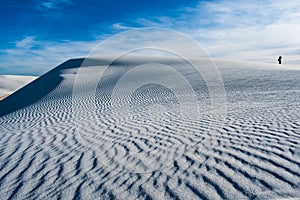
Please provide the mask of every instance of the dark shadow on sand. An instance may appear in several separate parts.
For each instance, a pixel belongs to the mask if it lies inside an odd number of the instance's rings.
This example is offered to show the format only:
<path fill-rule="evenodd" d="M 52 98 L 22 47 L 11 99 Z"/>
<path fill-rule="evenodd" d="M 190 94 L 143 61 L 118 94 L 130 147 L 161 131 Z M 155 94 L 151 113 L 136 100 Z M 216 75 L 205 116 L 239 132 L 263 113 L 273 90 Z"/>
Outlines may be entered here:
<path fill-rule="evenodd" d="M 4 115 L 8 114 L 17 110 L 31 105 L 39 100 L 50 92 L 59 85 L 63 78 L 60 75 L 61 71 L 67 69 L 80 67 L 80 66 L 84 59 L 82 57 L 77 59 L 71 59 L 67 61 L 56 67 L 48 72 L 17 91 L 4 99 L 0 103 L 0 117 Z"/>
<path fill-rule="evenodd" d="M 145 58 L 141 57 L 140 58 L 130 59 L 122 59 L 121 61 L 117 59 L 111 62 L 113 60 L 107 58 L 97 59 L 87 59 L 83 58 L 71 59 L 66 61 L 48 72 L 17 91 L 1 101 L 0 99 L 0 117 L 20 109 L 24 108 L 33 104 L 42 98 L 47 95 L 59 85 L 63 79 L 60 75 L 63 70 L 82 67 L 95 66 L 124 66 L 124 61 L 127 66 L 134 66 L 145 63 Z M 159 58 L 159 63 L 170 65 L 180 62 L 178 60 L 174 60 L 166 59 Z M 154 58 L 147 61 L 149 62 L 154 62 L 158 61 Z"/>

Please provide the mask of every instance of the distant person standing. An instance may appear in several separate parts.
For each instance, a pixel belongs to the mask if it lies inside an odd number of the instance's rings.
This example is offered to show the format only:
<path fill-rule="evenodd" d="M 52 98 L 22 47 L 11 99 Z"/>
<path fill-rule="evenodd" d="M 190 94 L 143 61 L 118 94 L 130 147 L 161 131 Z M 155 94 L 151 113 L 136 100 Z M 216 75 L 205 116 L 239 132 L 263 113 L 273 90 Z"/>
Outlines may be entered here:
<path fill-rule="evenodd" d="M 280 65 L 282 62 L 282 56 L 279 56 L 278 61 Z"/>

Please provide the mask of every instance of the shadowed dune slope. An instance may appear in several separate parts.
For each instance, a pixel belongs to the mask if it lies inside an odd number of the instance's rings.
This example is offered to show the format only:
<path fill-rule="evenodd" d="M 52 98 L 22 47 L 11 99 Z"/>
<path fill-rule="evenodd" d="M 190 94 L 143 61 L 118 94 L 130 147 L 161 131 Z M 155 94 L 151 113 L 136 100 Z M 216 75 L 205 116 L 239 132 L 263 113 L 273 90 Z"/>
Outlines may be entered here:
<path fill-rule="evenodd" d="M 0 102 L 0 116 L 10 113 L 17 110 L 28 106 L 36 102 L 40 99 L 45 96 L 50 92 L 58 85 L 59 85 L 62 80 L 62 76 L 59 76 L 62 70 L 73 68 L 80 67 L 80 66 L 84 59 L 70 59 L 38 78 L 9 96 Z"/>

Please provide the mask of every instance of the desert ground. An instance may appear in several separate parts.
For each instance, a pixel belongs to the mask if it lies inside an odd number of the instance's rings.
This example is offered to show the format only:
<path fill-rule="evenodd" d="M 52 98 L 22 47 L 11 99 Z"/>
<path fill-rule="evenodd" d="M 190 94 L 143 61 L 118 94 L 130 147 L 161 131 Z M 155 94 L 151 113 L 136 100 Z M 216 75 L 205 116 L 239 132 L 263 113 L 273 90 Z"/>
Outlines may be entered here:
<path fill-rule="evenodd" d="M 140 61 L 124 59 L 113 63 L 97 83 L 97 72 L 102 67 L 101 60 L 91 65 L 81 66 L 83 59 L 71 59 L 62 64 L 18 90 L 0 102 L 0 199 L 296 199 L 300 197 L 300 66 L 296 66 L 216 59 L 215 61 L 223 80 L 225 96 L 225 116 L 219 116 L 218 107 L 212 107 L 211 94 L 204 77 L 198 76 L 192 68 L 185 68 L 181 62 L 175 60 L 158 62 L 173 66 L 192 88 L 195 99 L 191 102 L 188 91 L 191 90 L 178 82 L 177 73 L 169 74 L 151 67 L 147 70 L 137 70 L 132 72 L 132 76 L 121 79 L 125 72 L 142 63 L 154 63 L 151 59 Z M 150 77 L 170 85 L 170 90 L 162 84 L 150 83 L 136 88 L 130 95 L 125 91 L 131 84 L 142 83 Z M 194 105 L 200 115 L 182 118 L 181 113 L 194 113 Z M 199 59 L 200 65 L 205 65 L 208 61 Z M 89 90 L 96 80 L 93 91 Z"/>

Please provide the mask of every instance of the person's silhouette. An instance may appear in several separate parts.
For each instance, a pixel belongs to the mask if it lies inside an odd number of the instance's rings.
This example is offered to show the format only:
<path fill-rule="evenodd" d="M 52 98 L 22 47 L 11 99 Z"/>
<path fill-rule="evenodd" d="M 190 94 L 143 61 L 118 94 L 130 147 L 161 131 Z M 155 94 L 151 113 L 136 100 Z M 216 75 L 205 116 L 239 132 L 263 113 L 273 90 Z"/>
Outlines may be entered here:
<path fill-rule="evenodd" d="M 282 56 L 279 56 L 278 61 L 280 65 L 282 63 L 281 59 L 282 61 Z"/>

